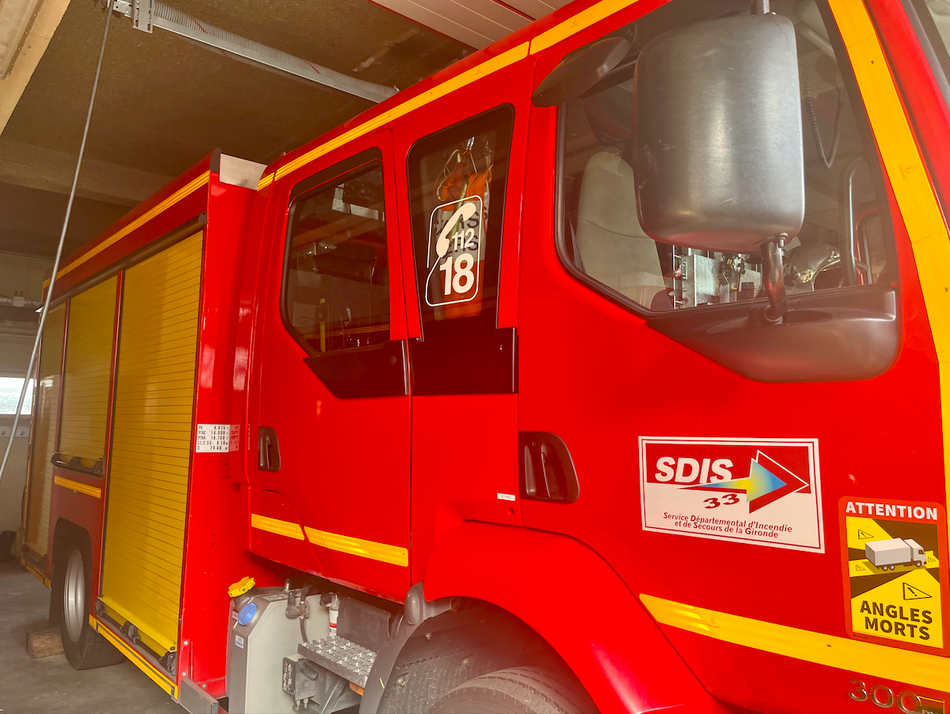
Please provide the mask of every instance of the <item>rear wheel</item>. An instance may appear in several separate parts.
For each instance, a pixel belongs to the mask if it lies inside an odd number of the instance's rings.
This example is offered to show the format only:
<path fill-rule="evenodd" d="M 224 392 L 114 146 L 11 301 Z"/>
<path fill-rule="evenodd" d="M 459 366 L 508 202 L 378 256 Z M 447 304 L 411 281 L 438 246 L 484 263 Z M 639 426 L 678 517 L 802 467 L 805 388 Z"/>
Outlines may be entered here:
<path fill-rule="evenodd" d="M 59 582 L 53 592 L 58 595 L 58 618 L 64 652 L 71 666 L 78 670 L 89 669 L 120 663 L 124 658 L 120 652 L 91 626 L 89 621 L 91 585 L 91 556 L 85 543 L 78 544 L 70 542 L 66 547 L 57 575 Z"/>
<path fill-rule="evenodd" d="M 597 710 L 589 697 L 576 683 L 566 681 L 567 677 L 556 676 L 553 672 L 534 667 L 517 667 L 486 674 L 463 683 L 443 696 L 431 710 L 431 714 L 593 714 Z"/>

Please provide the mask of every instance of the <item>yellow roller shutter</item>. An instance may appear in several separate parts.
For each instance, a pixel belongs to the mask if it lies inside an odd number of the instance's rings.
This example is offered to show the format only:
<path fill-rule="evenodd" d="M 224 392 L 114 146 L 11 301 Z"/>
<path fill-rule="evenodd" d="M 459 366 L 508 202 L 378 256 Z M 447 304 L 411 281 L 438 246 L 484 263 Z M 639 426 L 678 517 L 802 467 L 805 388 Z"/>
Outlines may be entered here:
<path fill-rule="evenodd" d="M 104 457 L 115 315 L 117 278 L 113 277 L 92 287 L 70 299 L 60 438 L 58 451 L 67 459 L 78 456 L 89 466 Z"/>
<path fill-rule="evenodd" d="M 120 333 L 113 440 L 108 489 L 102 601 L 119 622 L 131 621 L 140 631 L 143 641 L 160 654 L 177 646 L 180 591 L 190 453 L 200 288 L 202 237 L 199 233 L 126 270 Z"/>
<path fill-rule="evenodd" d="M 33 415 L 33 444 L 29 485 L 27 529 L 26 544 L 40 556 L 45 555 L 48 547 L 49 516 L 52 473 L 51 458 L 55 452 L 59 412 L 65 307 L 61 305 L 50 310 L 45 321 L 40 360 L 36 399 L 36 411 Z"/>

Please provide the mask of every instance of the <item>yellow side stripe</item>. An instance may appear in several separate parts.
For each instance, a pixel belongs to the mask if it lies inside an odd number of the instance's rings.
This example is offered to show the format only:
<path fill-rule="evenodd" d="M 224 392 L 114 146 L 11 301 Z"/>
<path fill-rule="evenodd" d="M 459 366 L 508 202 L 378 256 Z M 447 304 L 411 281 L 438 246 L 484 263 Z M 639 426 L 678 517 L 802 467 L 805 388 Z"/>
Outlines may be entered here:
<path fill-rule="evenodd" d="M 279 179 L 322 156 L 359 138 L 410 112 L 428 104 L 469 84 L 504 68 L 527 57 L 529 44 L 525 42 L 458 75 L 410 99 L 309 151 L 281 166 L 274 173 L 265 175 L 259 183 L 258 190 L 263 189 L 275 180 Z"/>
<path fill-rule="evenodd" d="M 653 617 L 663 624 L 723 641 L 822 665 L 942 691 L 950 691 L 950 661 L 946 658 L 823 634 L 687 605 L 641 593 L 641 600 Z"/>
<path fill-rule="evenodd" d="M 305 540 L 304 532 L 311 543 L 317 546 L 404 567 L 408 567 L 408 549 L 400 547 L 323 531 L 306 526 L 302 530 L 299 524 L 251 513 L 251 527 L 296 540 Z"/>
<path fill-rule="evenodd" d="M 59 476 L 54 477 L 55 484 L 82 494 L 90 496 L 99 499 L 101 498 L 101 489 L 79 482 Z"/>
<path fill-rule="evenodd" d="M 831 0 L 830 5 L 849 54 L 856 78 L 865 102 L 871 125 L 910 239 L 938 360 L 944 459 L 945 494 L 950 494 L 950 241 L 945 223 L 887 63 L 872 22 L 863 3 L 852 0 Z"/>
<path fill-rule="evenodd" d="M 169 208 L 209 182 L 210 178 L 210 171 L 206 171 L 144 214 L 119 230 L 101 243 L 62 268 L 57 274 L 57 279 L 61 278 L 147 223 Z M 50 284 L 50 280 L 45 280 L 44 288 Z"/>
<path fill-rule="evenodd" d="M 25 568 L 29 572 L 48 588 L 50 587 L 50 580 L 40 571 L 26 560 L 21 560 L 21 563 Z"/>
<path fill-rule="evenodd" d="M 603 0 L 589 8 L 549 29 L 536 37 L 502 53 L 404 102 L 325 143 L 320 145 L 262 177 L 258 185 L 259 191 L 269 186 L 275 181 L 324 155 L 377 129 L 390 122 L 527 57 L 548 48 L 633 4 L 639 0 Z"/>
<path fill-rule="evenodd" d="M 257 514 L 251 514 L 251 526 L 258 529 L 297 540 L 305 540 L 304 535 L 299 525 L 294 523 L 272 518 Z"/>
<path fill-rule="evenodd" d="M 536 54 L 589 27 L 637 2 L 637 0 L 603 0 L 537 36 L 530 41 L 530 54 Z"/>
<path fill-rule="evenodd" d="M 405 548 L 322 531 L 308 527 L 304 527 L 308 537 L 314 545 L 403 567 L 408 567 L 408 550 Z"/>
<path fill-rule="evenodd" d="M 117 636 L 106 626 L 98 621 L 94 616 L 89 615 L 90 626 L 112 644 L 137 667 L 171 696 L 177 700 L 178 694 L 178 688 L 174 682 L 158 671 L 146 660 L 123 640 Z"/>

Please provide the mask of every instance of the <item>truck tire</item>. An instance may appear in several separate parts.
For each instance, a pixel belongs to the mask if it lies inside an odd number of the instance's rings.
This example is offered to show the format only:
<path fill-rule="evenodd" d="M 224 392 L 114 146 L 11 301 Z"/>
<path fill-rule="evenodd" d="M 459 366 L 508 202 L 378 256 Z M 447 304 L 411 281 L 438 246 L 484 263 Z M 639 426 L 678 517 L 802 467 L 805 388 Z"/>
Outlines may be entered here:
<path fill-rule="evenodd" d="M 124 660 L 124 656 L 89 624 L 91 590 L 91 557 L 88 545 L 71 541 L 66 544 L 60 566 L 55 576 L 60 580 L 53 589 L 54 598 L 58 595 L 55 603 L 63 647 L 67 660 L 75 670 L 91 669 L 116 664 Z"/>
<path fill-rule="evenodd" d="M 579 685 L 571 686 L 565 683 L 565 677 L 558 677 L 546 670 L 534 667 L 516 667 L 485 674 L 465 682 L 447 693 L 436 704 L 429 714 L 595 714 L 596 708 L 586 693 L 579 689 Z"/>

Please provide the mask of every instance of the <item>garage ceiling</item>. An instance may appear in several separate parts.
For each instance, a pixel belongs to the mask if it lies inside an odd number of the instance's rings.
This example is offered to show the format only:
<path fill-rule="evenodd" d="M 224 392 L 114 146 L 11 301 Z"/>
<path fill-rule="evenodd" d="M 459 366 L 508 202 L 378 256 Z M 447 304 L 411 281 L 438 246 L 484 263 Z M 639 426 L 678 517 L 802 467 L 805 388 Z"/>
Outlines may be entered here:
<path fill-rule="evenodd" d="M 223 57 L 157 28 L 152 35 L 133 29 L 130 20 L 114 14 L 83 168 L 67 253 L 215 148 L 265 164 L 371 106 L 367 101 Z M 37 64 L 0 135 L 0 250 L 52 256 L 63 212 L 82 131 L 105 19 L 103 8 L 91 0 L 67 0 L 64 14 L 40 60 L 35 57 L 43 42 L 43 7 L 16 63 Z M 167 4 L 228 31 L 332 69 L 374 83 L 405 88 L 471 52 L 471 48 L 366 0 L 286 0 L 280 4 L 249 0 L 170 0 Z M 0 122 L 4 102 L 11 103 L 18 66 L 0 85 Z M 4 11 L 19 0 L 0 0 L 0 30 Z M 48 9 L 65 0 L 43 0 Z"/>

